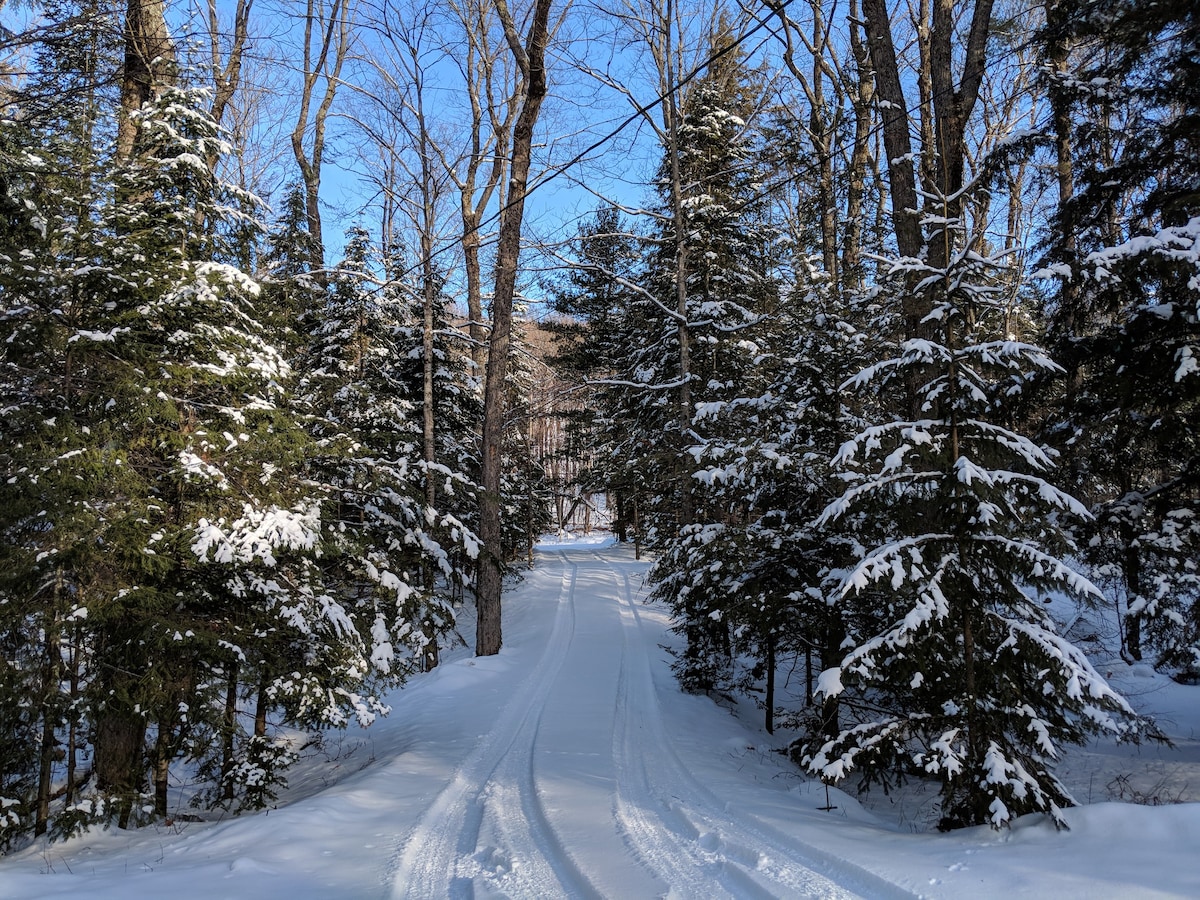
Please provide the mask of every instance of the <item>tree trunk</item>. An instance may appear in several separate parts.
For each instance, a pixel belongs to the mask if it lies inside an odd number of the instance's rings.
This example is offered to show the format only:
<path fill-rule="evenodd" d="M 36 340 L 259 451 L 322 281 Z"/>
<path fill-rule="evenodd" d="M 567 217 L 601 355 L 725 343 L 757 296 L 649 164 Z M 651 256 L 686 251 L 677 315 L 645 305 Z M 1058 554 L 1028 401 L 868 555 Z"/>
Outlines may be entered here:
<path fill-rule="evenodd" d="M 952 255 L 954 242 L 950 223 L 962 217 L 965 156 L 965 132 L 982 83 L 993 0 L 977 0 L 973 13 L 961 73 L 956 83 L 954 75 L 955 43 L 955 0 L 934 0 L 929 56 L 930 55 L 935 127 L 935 147 L 926 149 L 926 158 L 936 151 L 935 175 L 933 181 L 943 207 L 942 214 L 945 223 L 934 227 L 929 246 L 929 261 L 934 268 L 943 269 Z"/>
<path fill-rule="evenodd" d="M 119 828 L 128 828 L 135 794 L 141 788 L 143 759 L 146 726 L 145 721 L 121 695 L 132 687 L 126 675 L 114 675 L 107 680 L 112 693 L 101 691 L 111 699 L 98 714 L 95 730 L 94 761 L 98 791 L 117 797 Z"/>
<path fill-rule="evenodd" d="M 482 491 L 480 495 L 480 536 L 482 545 L 479 576 L 476 653 L 481 656 L 497 654 L 502 646 L 501 595 L 504 564 L 500 512 L 500 497 L 507 372 L 524 203 L 531 160 L 533 132 L 546 91 L 545 52 L 549 37 L 548 24 L 551 0 L 537 0 L 526 44 L 523 48 L 505 0 L 495 1 L 510 49 L 524 78 L 524 99 L 513 132 L 509 188 L 496 251 L 495 281 L 485 383 L 482 446 Z"/>
<path fill-rule="evenodd" d="M 320 275 L 324 269 L 324 250 L 319 197 L 322 172 L 327 117 L 340 82 L 340 72 L 350 47 L 350 0 L 332 0 L 327 11 L 323 0 L 308 0 L 304 21 L 303 78 L 297 121 L 291 136 L 292 150 L 304 184 L 307 224 L 312 246 L 311 268 Z M 312 117 L 311 151 L 306 150 L 304 141 L 309 129 L 310 111 L 317 83 L 325 77 L 325 90 Z M 315 29 L 319 43 L 314 48 L 313 39 Z"/>
<path fill-rule="evenodd" d="M 641 560 L 641 542 L 640 511 L 639 502 L 637 493 L 633 499 L 633 520 L 635 560 Z"/>
<path fill-rule="evenodd" d="M 864 23 L 876 90 L 882 111 L 883 138 L 887 160 L 893 212 L 893 223 L 899 255 L 909 257 L 919 257 L 924 242 L 919 220 L 917 191 L 913 164 L 908 105 L 900 79 L 898 61 L 885 0 L 863 0 Z M 906 310 L 906 318 L 913 314 L 913 310 Z"/>
<path fill-rule="evenodd" d="M 157 816 L 166 817 L 168 809 L 169 768 L 171 758 L 171 729 L 166 723 L 160 723 L 160 729 L 155 744 L 154 777 L 154 792 L 155 796 L 154 809 Z"/>
<path fill-rule="evenodd" d="M 210 110 L 213 121 L 220 124 L 228 107 L 240 84 L 241 69 L 247 40 L 250 15 L 254 0 L 238 0 L 235 8 L 233 31 L 228 57 L 222 63 L 221 56 L 220 37 L 222 30 L 218 17 L 217 0 L 208 0 L 208 23 L 213 85 L 213 97 Z M 206 162 L 210 171 L 215 171 L 220 155 L 215 146 L 207 152 Z"/>
<path fill-rule="evenodd" d="M 853 95 L 854 131 L 853 148 L 847 173 L 846 221 L 842 238 L 842 290 L 858 293 L 863 284 L 863 273 L 861 269 L 862 212 L 866 187 L 866 173 L 870 150 L 874 88 L 867 49 L 862 40 L 861 26 L 852 22 L 850 30 L 851 47 L 856 69 L 856 89 Z M 856 21 L 860 19 L 857 2 L 852 1 L 850 7 L 851 18 Z"/>
<path fill-rule="evenodd" d="M 224 732 L 222 736 L 222 755 L 220 771 L 220 795 L 222 800 L 233 801 L 235 796 L 232 774 L 234 766 L 234 759 L 236 728 L 238 673 L 238 666 L 236 662 L 231 662 L 227 676 L 223 724 Z"/>
<path fill-rule="evenodd" d="M 139 128 L 135 115 L 143 106 L 155 96 L 161 85 L 172 77 L 175 60 L 174 50 L 164 17 L 164 0 L 128 0 L 126 8 L 124 66 L 121 81 L 120 106 L 116 144 L 116 156 L 119 161 L 133 158 Z"/>
<path fill-rule="evenodd" d="M 70 806 L 74 802 L 77 783 L 77 767 L 79 738 L 78 733 L 78 714 L 75 710 L 75 705 L 80 698 L 80 665 L 78 648 L 80 644 L 80 628 L 76 624 L 73 629 L 72 642 L 69 657 L 69 698 L 72 704 L 72 709 L 69 715 L 67 757 L 67 778 L 65 792 L 65 805 Z"/>
<path fill-rule="evenodd" d="M 774 712 L 776 669 L 776 636 L 773 630 L 768 634 L 766 644 L 766 676 L 765 699 L 765 727 L 768 734 L 774 734 Z"/>
<path fill-rule="evenodd" d="M 60 679 L 61 657 L 58 624 L 50 621 L 45 628 L 44 665 L 42 676 L 42 727 L 34 834 L 39 836 L 46 833 L 48 826 L 53 764 L 58 745 L 56 737 L 56 717 L 53 711 L 55 704 L 50 702 L 57 693 Z M 59 590 L 56 586 L 56 609 Z M 58 578 L 60 585 L 62 576 L 60 569 Z"/>

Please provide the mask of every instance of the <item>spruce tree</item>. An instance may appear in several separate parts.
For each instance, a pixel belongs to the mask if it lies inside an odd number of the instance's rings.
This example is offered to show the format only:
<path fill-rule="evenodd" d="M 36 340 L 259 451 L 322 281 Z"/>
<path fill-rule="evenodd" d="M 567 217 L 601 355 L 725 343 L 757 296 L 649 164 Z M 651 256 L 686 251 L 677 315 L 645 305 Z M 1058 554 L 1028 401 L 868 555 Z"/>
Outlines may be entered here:
<path fill-rule="evenodd" d="M 677 147 L 670 148 L 660 176 L 666 206 L 681 206 L 685 222 L 684 235 L 669 231 L 659 236 L 647 265 L 647 297 L 641 301 L 655 344 L 641 343 L 631 365 L 632 380 L 652 387 L 649 404 L 642 400 L 635 432 L 678 434 L 676 441 L 648 442 L 639 465 L 652 475 L 643 518 L 649 521 L 651 537 L 668 551 L 652 577 L 662 583 L 659 594 L 672 602 L 687 645 L 679 675 L 691 689 L 710 690 L 722 680 L 732 661 L 731 623 L 695 588 L 677 591 L 673 566 L 682 544 L 744 520 L 747 510 L 743 500 L 726 506 L 699 489 L 695 470 L 709 447 L 744 434 L 744 419 L 727 411 L 746 408 L 770 386 L 770 317 L 779 310 L 778 281 L 783 261 L 778 232 L 769 218 L 771 194 L 761 188 L 767 177 L 767 155 L 762 138 L 762 80 L 738 49 L 730 49 L 732 34 L 723 20 L 712 37 L 713 62 L 684 98 Z M 676 316 L 663 316 L 679 293 L 686 295 L 686 328 Z M 681 395 L 690 403 L 683 429 L 668 426 L 673 410 L 682 416 Z M 687 341 L 687 370 L 678 350 Z M 666 177 L 677 161 L 679 180 Z"/>
<path fill-rule="evenodd" d="M 893 277 L 909 275 L 929 294 L 933 310 L 926 322 L 934 338 L 906 340 L 897 355 L 860 371 L 845 387 L 879 390 L 891 383 L 916 385 L 920 420 L 886 420 L 861 431 L 841 447 L 834 460 L 848 487 L 821 515 L 824 523 L 862 514 L 856 533 L 865 548 L 840 585 L 841 603 L 869 603 L 876 611 L 875 627 L 852 629 L 853 649 L 819 677 L 818 691 L 826 698 L 857 696 L 860 718 L 831 739 L 813 739 L 804 758 L 810 770 L 831 783 L 859 771 L 865 783 L 890 783 L 912 773 L 941 782 L 942 828 L 986 823 L 998 828 L 1027 812 L 1044 812 L 1064 826 L 1062 808 L 1075 802 L 1052 771 L 1064 744 L 1081 742 L 1094 732 L 1132 738 L 1143 725 L 1126 702 L 1111 689 L 1079 650 L 1058 633 L 1043 601 L 1052 591 L 1100 601 L 1100 591 L 1063 559 L 1071 548 L 1062 529 L 1067 517 L 1088 518 L 1085 507 L 1044 479 L 1054 462 L 1051 452 L 1009 427 L 1011 405 L 1035 373 L 1060 371 L 1040 348 L 995 334 L 1001 311 L 995 277 L 998 263 L 966 249 L 952 254 L 949 268 L 937 271 L 912 261 L 894 267 Z"/>
<path fill-rule="evenodd" d="M 332 271 L 328 300 L 312 318 L 320 323 L 306 358 L 303 391 L 312 433 L 322 450 L 311 473 L 330 490 L 328 536 L 334 552 L 327 567 L 338 593 L 354 612 L 375 673 L 393 684 L 437 662 L 437 643 L 454 625 L 451 591 L 463 578 L 455 548 L 471 544 L 472 536 L 456 518 L 426 505 L 425 478 L 434 476 L 441 487 L 455 475 L 426 472 L 421 452 L 420 391 L 411 381 L 412 359 L 403 342 L 413 319 L 402 291 L 382 288 L 377 256 L 364 229 L 349 231 L 344 259 Z"/>
<path fill-rule="evenodd" d="M 810 278 L 772 319 L 771 358 L 762 364 L 772 377 L 765 393 L 709 407 L 705 418 L 723 420 L 715 431 L 723 436 L 709 441 L 697 455 L 698 494 L 713 523 L 688 529 L 661 566 L 666 573 L 657 589 L 682 616 L 692 601 L 699 616 L 721 621 L 731 635 L 731 646 L 686 655 L 675 667 L 683 685 L 692 689 L 714 684 L 743 689 L 762 699 L 768 731 L 774 728 L 776 709 L 775 668 L 797 663 L 805 673 L 805 709 L 787 716 L 790 725 L 837 730 L 837 700 L 813 707 L 813 671 L 840 660 L 847 610 L 833 599 L 839 574 L 850 558 L 851 540 L 837 529 L 815 525 L 822 510 L 841 490 L 829 463 L 846 432 L 862 422 L 837 390 L 863 358 L 866 336 L 851 323 L 861 315 L 836 299 L 826 279 L 809 268 Z"/>

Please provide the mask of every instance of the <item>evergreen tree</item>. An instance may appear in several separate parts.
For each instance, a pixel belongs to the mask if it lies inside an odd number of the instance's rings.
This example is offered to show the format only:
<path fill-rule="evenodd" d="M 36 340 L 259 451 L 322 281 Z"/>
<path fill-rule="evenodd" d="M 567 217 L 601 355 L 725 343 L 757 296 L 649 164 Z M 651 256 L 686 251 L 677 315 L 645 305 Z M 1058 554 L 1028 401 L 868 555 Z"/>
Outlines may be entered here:
<path fill-rule="evenodd" d="M 1156 665 L 1200 672 L 1200 583 L 1194 560 L 1200 550 L 1200 429 L 1200 147 L 1196 144 L 1200 126 L 1200 24 L 1194 4 L 1171 2 L 1152 5 L 1106 0 L 1080 11 L 1052 3 L 1043 37 L 1060 70 L 1051 87 L 1052 100 L 1089 113 L 1059 127 L 1060 170 L 1079 174 L 1073 181 L 1060 178 L 1063 195 L 1049 246 L 1047 274 L 1059 280 L 1058 300 L 1051 321 L 1055 349 L 1071 373 L 1059 430 L 1082 490 L 1095 499 L 1096 523 L 1084 536 L 1098 575 L 1125 601 L 1123 650 L 1131 661 L 1152 650 Z"/>
<path fill-rule="evenodd" d="M 0 181 L 8 209 L 0 251 L 0 328 L 3 332 L 0 378 L 0 455 L 4 469 L 0 487 L 0 638 L 9 652 L 0 666 L 0 709 L 14 736 L 0 762 L 0 795 L 4 796 L 0 843 L 21 832 L 48 830 L 52 767 L 66 732 L 77 737 L 81 702 L 80 622 L 91 592 L 112 585 L 106 547 L 98 539 L 112 519 L 112 496 L 130 481 L 127 470 L 114 468 L 114 455 L 100 450 L 112 436 L 90 398 L 118 373 L 108 351 L 109 313 L 100 297 L 112 282 L 96 255 L 105 185 L 103 175 L 111 160 L 103 146 L 111 139 L 116 97 L 103 77 L 116 63 L 118 49 L 103 26 L 106 14 L 93 3 L 53 3 L 46 6 L 46 24 L 35 46 L 31 77 L 8 96 L 0 131 Z M 75 766 L 81 742 L 70 740 L 64 749 L 68 770 L 66 798 L 72 801 L 79 786 Z"/>
<path fill-rule="evenodd" d="M 1142 723 L 1078 650 L 1057 632 L 1042 600 L 1049 591 L 1102 600 L 1099 590 L 1062 560 L 1070 548 L 1059 523 L 1063 515 L 1088 517 L 1084 506 L 1043 479 L 1053 460 L 1050 452 L 1006 426 L 1011 404 L 1035 373 L 1059 369 L 1038 347 L 993 336 L 1001 305 L 994 301 L 997 262 L 960 249 L 941 272 L 910 261 L 892 273 L 918 265 L 917 281 L 931 296 L 936 339 L 905 340 L 900 356 L 870 365 L 847 384 L 860 389 L 896 382 L 919 385 L 920 420 L 888 421 L 865 429 L 841 447 L 834 461 L 848 483 L 845 491 L 821 516 L 826 523 L 863 511 L 859 535 L 866 551 L 844 577 L 839 593 L 845 600 L 867 598 L 876 611 L 876 628 L 851 632 L 854 646 L 839 663 L 822 673 L 817 690 L 827 698 L 858 694 L 864 717 L 829 740 L 812 740 L 804 757 L 810 770 L 830 782 L 860 770 L 865 783 L 888 783 L 912 771 L 941 781 L 942 828 L 988 823 L 999 828 L 1023 813 L 1042 811 L 1064 826 L 1061 808 L 1074 802 L 1052 771 L 1064 743 L 1077 743 L 1096 732 L 1134 737 Z"/>
<path fill-rule="evenodd" d="M 658 181 L 662 228 L 647 240 L 645 270 L 622 324 L 625 347 L 613 374 L 623 388 L 615 403 L 628 429 L 625 443 L 617 451 L 628 481 L 640 485 L 639 517 L 649 543 L 663 545 L 674 538 L 682 527 L 702 520 L 693 507 L 692 446 L 713 436 L 705 432 L 718 422 L 694 419 L 710 405 L 759 394 L 767 385 L 755 362 L 767 349 L 759 345 L 764 318 L 777 307 L 778 235 L 768 218 L 769 196 L 760 189 L 767 176 L 759 120 L 762 81 L 740 51 L 729 49 L 734 36 L 724 21 L 711 38 L 713 63 L 690 87 L 683 103 L 675 145 L 666 147 Z M 682 223 L 666 212 L 678 207 Z"/>
<path fill-rule="evenodd" d="M 308 221 L 303 188 L 294 184 L 287 187 L 276 222 L 267 235 L 261 259 L 262 271 L 259 277 L 262 285 L 261 304 L 262 317 L 291 360 L 296 360 L 303 351 L 310 337 L 310 331 L 316 324 L 313 320 L 321 311 L 325 274 L 311 272 L 312 260 L 316 252 L 313 240 L 307 231 Z"/>
<path fill-rule="evenodd" d="M 694 472 L 710 446 L 743 437 L 750 406 L 771 384 L 766 362 L 774 353 L 768 323 L 779 307 L 777 278 L 783 260 L 778 232 L 769 219 L 770 194 L 762 190 L 767 164 L 760 127 L 761 79 L 738 50 L 729 50 L 732 33 L 723 20 L 713 38 L 713 61 L 685 98 L 676 148 L 679 180 L 666 177 L 671 160 L 664 164 L 661 178 L 667 206 L 681 205 L 685 222 L 684 231 L 661 234 L 648 261 L 647 295 L 641 302 L 653 345 L 643 339 L 633 356 L 630 380 L 656 388 L 638 412 L 634 433 L 679 435 L 676 441 L 650 442 L 638 463 L 652 486 L 643 511 L 652 538 L 667 550 L 653 578 L 662 582 L 659 594 L 672 602 L 687 643 L 681 674 L 686 685 L 695 689 L 711 690 L 729 667 L 732 651 L 730 625 L 708 599 L 693 588 L 677 592 L 671 565 L 694 537 L 746 521 L 747 507 L 744 498 L 725 506 L 699 490 Z M 691 404 L 683 431 L 669 424 L 683 397 Z M 677 311 L 682 271 L 687 323 L 662 311 Z M 730 410 L 747 411 L 745 420 Z"/>
<path fill-rule="evenodd" d="M 305 364 L 304 398 L 311 411 L 311 429 L 322 450 L 312 472 L 330 491 L 329 541 L 336 549 L 327 566 L 340 594 L 355 613 L 374 668 L 395 683 L 437 661 L 437 641 L 454 626 L 454 613 L 446 590 L 464 578 L 450 551 L 472 542 L 472 535 L 454 516 L 426 507 L 424 488 L 425 476 L 413 388 L 405 379 L 411 361 L 401 343 L 411 315 L 395 292 L 381 290 L 374 251 L 364 229 L 349 231 L 344 260 L 333 270 L 328 301 L 314 318 L 320 323 Z"/>
<path fill-rule="evenodd" d="M 768 731 L 775 727 L 775 667 L 803 658 L 809 704 L 813 698 L 813 666 L 825 667 L 840 659 L 847 611 L 832 599 L 841 566 L 849 562 L 851 541 L 836 530 L 814 525 L 821 512 L 840 489 L 829 463 L 845 433 L 860 421 L 836 390 L 863 357 L 865 336 L 851 324 L 860 314 L 838 303 L 825 280 L 815 276 L 773 317 L 771 346 L 779 348 L 764 365 L 772 374 L 770 386 L 762 395 L 710 407 L 706 415 L 727 420 L 717 432 L 730 435 L 697 448 L 699 496 L 714 523 L 690 528 L 658 566 L 663 574 L 657 589 L 681 617 L 692 603 L 695 615 L 723 622 L 731 637 L 731 646 L 692 647 L 674 666 L 683 686 L 695 690 L 714 686 L 750 688 L 761 685 Z M 818 709 L 810 707 L 790 722 L 837 731 L 837 700 L 831 700 Z"/>

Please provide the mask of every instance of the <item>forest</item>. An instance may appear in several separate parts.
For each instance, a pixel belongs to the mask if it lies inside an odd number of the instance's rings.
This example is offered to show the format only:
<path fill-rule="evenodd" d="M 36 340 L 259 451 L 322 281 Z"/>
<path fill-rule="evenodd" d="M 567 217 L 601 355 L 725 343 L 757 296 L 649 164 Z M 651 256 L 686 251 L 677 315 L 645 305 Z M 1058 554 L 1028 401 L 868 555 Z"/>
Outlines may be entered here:
<path fill-rule="evenodd" d="M 1043 813 L 1059 824 L 1073 799 L 1053 773 L 1063 747 L 1102 734 L 1140 742 L 1162 736 L 1089 662 L 1087 640 L 1050 615 L 1065 602 L 1112 611 L 1124 659 L 1200 684 L 1200 8 L 1185 0 L 286 0 L 0 0 L 0 853 L 99 824 L 130 828 L 165 819 L 173 780 L 187 770 L 195 809 L 245 811 L 269 805 L 299 753 L 293 734 L 367 725 L 388 711 L 388 693 L 432 670 L 472 615 L 478 656 L 502 651 L 502 589 L 531 557 L 534 538 L 592 514 L 653 559 L 651 596 L 669 604 L 684 645 L 674 672 L 687 692 L 756 697 L 766 731 L 786 730 L 794 764 L 820 781 L 882 787 L 924 778 L 940 792 L 945 830 Z M 777 698 L 778 672 L 803 672 L 802 703 Z"/>

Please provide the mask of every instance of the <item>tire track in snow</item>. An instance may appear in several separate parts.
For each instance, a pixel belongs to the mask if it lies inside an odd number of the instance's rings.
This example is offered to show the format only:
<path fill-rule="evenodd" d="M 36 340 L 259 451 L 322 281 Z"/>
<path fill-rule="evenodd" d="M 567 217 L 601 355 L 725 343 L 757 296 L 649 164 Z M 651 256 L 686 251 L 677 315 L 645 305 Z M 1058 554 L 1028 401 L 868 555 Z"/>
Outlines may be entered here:
<path fill-rule="evenodd" d="M 634 851 L 672 888 L 671 896 L 716 896 L 718 887 L 726 896 L 846 898 L 865 892 L 874 897 L 912 897 L 910 893 L 864 869 L 808 845 L 752 817 L 737 815 L 696 778 L 676 753 L 662 720 L 641 617 L 633 600 L 628 571 L 596 553 L 616 577 L 623 636 L 618 721 L 613 747 L 618 773 L 614 812 Z"/>
<path fill-rule="evenodd" d="M 537 794 L 533 771 L 533 749 L 547 699 L 570 651 L 575 625 L 574 595 L 578 566 L 573 563 L 564 567 L 554 624 L 541 659 L 496 718 L 496 726 L 483 738 L 421 818 L 393 861 L 391 898 L 474 897 L 476 892 L 535 897 L 563 895 L 596 896 L 596 892 L 571 862 L 548 823 Z"/>

